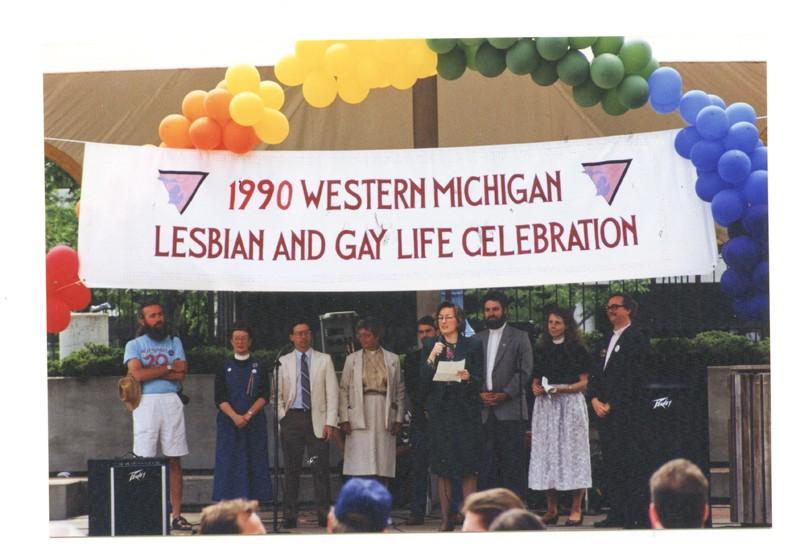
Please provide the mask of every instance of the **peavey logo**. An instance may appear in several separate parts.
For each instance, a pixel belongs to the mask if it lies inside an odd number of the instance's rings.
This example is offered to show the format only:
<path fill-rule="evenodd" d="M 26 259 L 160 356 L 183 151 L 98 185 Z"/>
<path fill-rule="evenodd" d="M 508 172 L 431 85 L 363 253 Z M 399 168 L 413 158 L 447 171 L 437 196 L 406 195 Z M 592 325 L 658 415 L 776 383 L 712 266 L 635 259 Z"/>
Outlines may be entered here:
<path fill-rule="evenodd" d="M 129 482 L 137 481 L 145 479 L 146 473 L 143 469 L 139 469 L 130 473 L 129 478 Z"/>
<path fill-rule="evenodd" d="M 664 408 L 668 408 L 672 405 L 672 400 L 668 397 L 661 397 L 663 398 L 653 399 L 653 409 Z"/>

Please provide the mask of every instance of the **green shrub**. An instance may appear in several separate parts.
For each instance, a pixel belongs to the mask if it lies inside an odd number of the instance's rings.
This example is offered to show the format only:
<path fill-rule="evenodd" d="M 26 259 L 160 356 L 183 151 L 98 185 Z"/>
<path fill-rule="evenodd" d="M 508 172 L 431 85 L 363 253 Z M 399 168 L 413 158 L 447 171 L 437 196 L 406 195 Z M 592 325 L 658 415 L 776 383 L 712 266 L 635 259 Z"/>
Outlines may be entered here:
<path fill-rule="evenodd" d="M 707 365 L 761 364 L 769 362 L 769 340 L 757 342 L 751 340 L 746 337 L 721 331 L 710 331 L 698 334 L 690 342 L 690 347 L 702 354 Z"/>
<path fill-rule="evenodd" d="M 77 377 L 83 379 L 101 376 L 119 376 L 124 374 L 125 370 L 122 362 L 124 349 L 94 344 L 87 344 L 86 346 L 63 359 L 57 365 L 48 364 L 48 375 L 58 375 L 66 377 Z"/>

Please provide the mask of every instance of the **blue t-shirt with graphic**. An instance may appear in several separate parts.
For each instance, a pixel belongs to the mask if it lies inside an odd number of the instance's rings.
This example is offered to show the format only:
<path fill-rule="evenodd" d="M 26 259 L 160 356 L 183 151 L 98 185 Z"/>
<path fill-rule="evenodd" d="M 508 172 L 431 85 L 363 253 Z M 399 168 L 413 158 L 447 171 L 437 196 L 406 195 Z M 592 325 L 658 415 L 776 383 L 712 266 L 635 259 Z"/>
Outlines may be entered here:
<path fill-rule="evenodd" d="M 170 364 L 177 360 L 186 360 L 186 358 L 182 344 L 178 337 L 171 336 L 161 341 L 154 340 L 148 335 L 142 335 L 126 343 L 123 361 L 125 365 L 131 358 L 137 358 L 141 363 L 143 367 L 152 367 Z M 158 378 L 142 383 L 142 394 L 178 393 L 180 386 L 180 382 Z"/>

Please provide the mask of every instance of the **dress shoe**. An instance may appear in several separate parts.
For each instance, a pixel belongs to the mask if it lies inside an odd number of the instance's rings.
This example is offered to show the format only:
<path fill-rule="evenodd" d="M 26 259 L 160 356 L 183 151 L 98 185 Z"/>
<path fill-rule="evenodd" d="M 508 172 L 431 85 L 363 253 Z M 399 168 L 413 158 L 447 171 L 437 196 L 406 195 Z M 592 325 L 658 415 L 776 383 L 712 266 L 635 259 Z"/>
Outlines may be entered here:
<path fill-rule="evenodd" d="M 570 519 L 568 518 L 565 523 L 564 525 L 570 527 L 578 526 L 582 525 L 584 520 L 584 516 L 581 512 L 579 519 L 575 520 Z"/>
<path fill-rule="evenodd" d="M 424 518 L 422 515 L 411 513 L 405 523 L 405 525 L 413 526 L 422 525 L 424 524 Z"/>
<path fill-rule="evenodd" d="M 454 531 L 455 527 L 454 516 L 449 514 L 443 518 L 439 530 L 441 532 L 447 532 Z"/>
<path fill-rule="evenodd" d="M 608 528 L 615 527 L 619 528 L 623 526 L 622 522 L 606 519 L 605 520 L 594 523 L 593 527 L 602 528 Z"/>
<path fill-rule="evenodd" d="M 558 522 L 558 518 L 559 518 L 558 514 L 550 515 L 545 514 L 545 515 L 541 517 L 541 520 L 543 524 L 548 525 L 556 525 Z"/>
<path fill-rule="evenodd" d="M 296 529 L 297 527 L 297 520 L 295 519 L 287 519 L 289 518 L 282 520 L 282 526 L 281 524 L 282 529 Z"/>

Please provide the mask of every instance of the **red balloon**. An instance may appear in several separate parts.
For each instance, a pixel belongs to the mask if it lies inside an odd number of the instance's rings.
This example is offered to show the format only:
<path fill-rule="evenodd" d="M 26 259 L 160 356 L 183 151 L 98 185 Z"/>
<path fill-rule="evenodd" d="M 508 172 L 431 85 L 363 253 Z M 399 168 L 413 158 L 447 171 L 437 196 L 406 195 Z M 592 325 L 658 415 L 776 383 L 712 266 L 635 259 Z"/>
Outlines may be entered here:
<path fill-rule="evenodd" d="M 58 298 L 67 304 L 70 310 L 75 311 L 79 311 L 85 308 L 91 301 L 91 291 L 79 281 L 60 289 L 52 294 L 51 296 Z"/>
<path fill-rule="evenodd" d="M 69 308 L 65 302 L 55 297 L 48 297 L 47 302 L 47 333 L 58 333 L 66 329 L 70 322 L 71 317 Z"/>
<path fill-rule="evenodd" d="M 63 245 L 58 245 L 50 250 L 46 256 L 46 277 L 48 288 L 54 283 L 60 285 L 64 285 L 74 281 L 77 277 L 79 269 L 78 253 L 70 247 Z"/>

